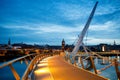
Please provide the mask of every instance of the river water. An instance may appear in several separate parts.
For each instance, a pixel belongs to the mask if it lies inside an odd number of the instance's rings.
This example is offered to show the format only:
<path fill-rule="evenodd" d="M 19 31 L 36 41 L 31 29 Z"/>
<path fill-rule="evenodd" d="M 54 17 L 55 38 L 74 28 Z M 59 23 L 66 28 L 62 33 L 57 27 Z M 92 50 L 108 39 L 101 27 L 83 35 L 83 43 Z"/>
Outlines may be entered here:
<path fill-rule="evenodd" d="M 112 80 L 118 80 L 117 77 L 116 73 L 115 68 L 114 66 L 111 66 L 107 68 L 99 73 L 99 75 L 109 79 Z M 94 58 L 94 62 L 96 63 L 94 63 L 97 70 L 100 70 L 110 65 L 110 61 L 96 58 L 95 60 Z M 112 59 L 116 57 L 113 56 L 111 57 L 105 57 L 108 59 Z M 117 60 L 120 64 L 120 58 L 119 58 Z M 92 70 L 89 71 L 94 72 L 93 68 Z M 120 66 L 118 67 L 119 69 L 120 71 Z M 85 62 L 87 64 L 85 61 L 84 64 L 85 66 Z M 78 66 L 81 67 L 81 65 Z M 78 63 L 78 62 L 77 61 L 77 63 Z M 105 64 L 102 64 L 103 63 Z"/>
<path fill-rule="evenodd" d="M 9 66 L 5 67 L 0 69 L 0 80 L 15 80 L 15 79 L 11 71 Z M 110 67 L 105 70 L 101 72 L 102 73 L 98 75 L 100 75 L 110 79 L 111 80 L 117 80 L 117 77 L 116 72 L 114 66 L 112 66 Z M 27 67 L 25 63 L 23 62 L 17 62 L 13 64 L 13 66 L 17 72 L 20 76 L 21 78 L 24 72 Z M 109 65 L 110 64 L 101 65 L 100 63 L 104 61 L 100 59 L 95 58 L 97 59 L 94 60 L 97 71 L 98 70 L 102 69 L 100 68 L 104 68 L 104 67 Z M 117 60 L 120 62 L 120 59 Z M 119 65 L 119 69 L 120 71 L 120 67 Z M 2 64 L 1 62 L 0 64 Z M 92 69 L 91 71 L 93 71 Z"/>
<path fill-rule="evenodd" d="M 5 67 L 0 69 L 0 80 L 15 80 L 15 79 L 9 66 L 7 66 Z M 23 75 L 25 70 L 26 70 L 27 66 L 24 62 L 20 63 L 22 62 L 17 62 L 12 65 L 15 69 L 21 78 L 22 76 Z M 1 62 L 0 64 L 2 64 Z"/>

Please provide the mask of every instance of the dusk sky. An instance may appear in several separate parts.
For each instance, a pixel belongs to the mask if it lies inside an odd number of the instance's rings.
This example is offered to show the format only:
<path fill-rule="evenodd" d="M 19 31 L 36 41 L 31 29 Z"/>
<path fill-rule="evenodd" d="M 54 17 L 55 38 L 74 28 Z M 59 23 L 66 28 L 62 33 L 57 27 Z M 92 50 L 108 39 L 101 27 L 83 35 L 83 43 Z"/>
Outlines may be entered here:
<path fill-rule="evenodd" d="M 97 0 L 0 0 L 0 44 L 7 44 L 8 39 L 10 38 L 12 43 L 22 43 L 20 42 L 31 44 L 39 44 L 43 45 L 47 44 L 52 45 L 61 45 L 61 42 L 64 37 L 65 42 L 70 45 L 74 43 L 84 26 L 87 20 L 94 5 Z M 89 45 L 96 45 L 102 43 L 113 44 L 114 40 L 116 41 L 116 44 L 120 44 L 120 0 L 98 0 L 99 2 L 96 11 L 89 28 L 86 36 L 84 39 L 84 43 L 86 43 Z"/>

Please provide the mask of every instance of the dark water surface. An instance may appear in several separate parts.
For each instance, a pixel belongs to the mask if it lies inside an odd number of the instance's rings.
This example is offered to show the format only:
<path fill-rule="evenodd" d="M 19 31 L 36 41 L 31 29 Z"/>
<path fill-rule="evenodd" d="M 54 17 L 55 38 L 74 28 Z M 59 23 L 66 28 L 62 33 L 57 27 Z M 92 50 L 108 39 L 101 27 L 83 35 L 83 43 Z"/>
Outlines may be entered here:
<path fill-rule="evenodd" d="M 9 66 L 7 66 L 5 67 L 0 69 L 0 80 L 15 80 L 15 79 Z M 23 62 L 24 63 L 17 62 L 12 65 L 19 75 L 21 78 L 23 74 L 27 67 L 25 63 Z"/>

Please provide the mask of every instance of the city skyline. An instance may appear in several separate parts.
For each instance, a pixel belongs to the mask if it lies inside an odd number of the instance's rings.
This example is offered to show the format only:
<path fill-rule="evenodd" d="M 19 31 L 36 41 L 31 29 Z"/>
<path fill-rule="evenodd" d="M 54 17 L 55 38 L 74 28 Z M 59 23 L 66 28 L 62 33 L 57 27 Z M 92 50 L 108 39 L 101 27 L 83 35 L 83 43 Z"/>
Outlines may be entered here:
<path fill-rule="evenodd" d="M 56 0 L 35 0 L 37 1 L 31 0 L 1 0 L 0 3 L 0 44 L 3 43 L 3 44 L 7 42 L 10 37 L 12 43 L 18 43 L 22 42 L 30 44 L 42 44 L 57 45 L 61 45 L 62 38 L 63 39 L 64 39 L 67 45 L 68 44 L 73 44 L 77 37 L 80 33 L 84 26 L 87 20 L 94 5 L 97 0 L 90 0 L 92 1 L 86 0 L 60 0 L 62 1 Z M 98 0 L 99 2 L 94 16 L 90 25 L 89 29 L 85 38 L 87 37 L 87 43 L 89 45 L 96 45 L 102 43 L 113 44 L 115 39 L 116 43 L 116 44 L 120 44 L 120 23 L 119 25 L 120 19 L 120 0 L 113 0 L 115 1 L 108 0 L 102 1 L 104 0 Z M 84 40 L 85 44 L 86 42 L 85 40 Z"/>

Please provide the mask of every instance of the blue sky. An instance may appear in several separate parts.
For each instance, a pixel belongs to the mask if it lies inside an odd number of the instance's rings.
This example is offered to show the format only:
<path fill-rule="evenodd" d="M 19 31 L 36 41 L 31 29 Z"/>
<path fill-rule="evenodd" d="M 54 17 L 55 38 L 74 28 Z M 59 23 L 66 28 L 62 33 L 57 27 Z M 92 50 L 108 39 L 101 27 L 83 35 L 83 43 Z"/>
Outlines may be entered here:
<path fill-rule="evenodd" d="M 83 28 L 94 5 L 96 1 L 97 0 L 0 0 L 0 44 L 7 43 L 8 39 L 10 38 L 13 44 L 14 43 L 18 43 L 22 42 L 30 44 L 40 44 L 45 45 L 43 44 L 56 45 L 61 45 L 61 42 L 64 37 L 66 44 L 73 44 L 79 34 Z M 114 40 L 115 40 L 117 44 L 120 44 L 120 0 L 98 0 L 99 2 L 97 9 L 93 18 L 86 36 L 87 36 L 87 40 L 84 40 L 84 43 L 86 43 L 89 45 L 94 45 L 102 43 L 113 44 Z"/>

